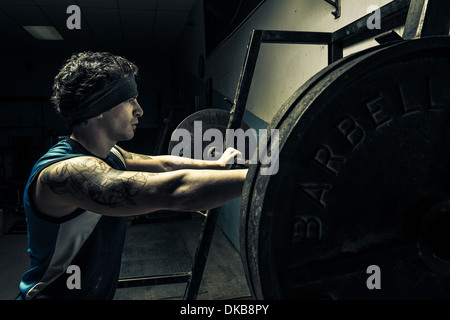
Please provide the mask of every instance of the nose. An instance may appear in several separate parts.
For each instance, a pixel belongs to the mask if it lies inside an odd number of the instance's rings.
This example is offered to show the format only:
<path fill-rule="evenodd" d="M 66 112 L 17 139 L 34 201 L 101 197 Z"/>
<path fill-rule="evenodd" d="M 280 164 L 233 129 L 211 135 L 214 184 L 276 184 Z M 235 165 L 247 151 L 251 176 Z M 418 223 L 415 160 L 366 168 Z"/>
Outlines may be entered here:
<path fill-rule="evenodd" d="M 141 108 L 137 100 L 138 99 L 134 99 L 134 108 L 133 113 L 137 118 L 141 117 L 144 113 L 143 109 Z"/>

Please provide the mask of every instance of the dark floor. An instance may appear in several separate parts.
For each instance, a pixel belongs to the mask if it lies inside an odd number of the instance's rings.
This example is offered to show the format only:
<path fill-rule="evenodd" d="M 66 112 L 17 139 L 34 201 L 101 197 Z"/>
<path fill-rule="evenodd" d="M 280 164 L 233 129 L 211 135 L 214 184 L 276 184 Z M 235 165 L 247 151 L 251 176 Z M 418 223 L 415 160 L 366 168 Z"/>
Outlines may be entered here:
<path fill-rule="evenodd" d="M 251 298 L 245 277 L 239 253 L 220 230 L 216 228 L 197 299 L 202 300 L 241 299 L 247 299 Z M 27 269 L 29 262 L 27 251 L 27 236 L 19 231 L 17 234 L 4 234 L 0 236 L 0 300 L 8 300 L 15 299 L 18 293 L 18 286 L 21 276 Z M 174 228 L 179 231 L 179 237 L 184 242 L 183 246 L 187 251 L 193 261 L 203 220 L 203 215 L 196 213 L 189 219 L 183 219 L 175 218 L 168 221 L 156 222 L 151 222 L 151 228 Z M 141 300 L 156 299 L 182 299 L 186 283 L 175 285 L 168 285 L 122 289 L 118 289 L 115 300 L 125 299 Z M 8 231 L 11 227 L 11 217 L 4 215 L 2 229 Z M 168 295 L 160 294 L 163 290 L 167 290 L 167 286 L 173 286 L 169 289 L 176 294 Z"/>

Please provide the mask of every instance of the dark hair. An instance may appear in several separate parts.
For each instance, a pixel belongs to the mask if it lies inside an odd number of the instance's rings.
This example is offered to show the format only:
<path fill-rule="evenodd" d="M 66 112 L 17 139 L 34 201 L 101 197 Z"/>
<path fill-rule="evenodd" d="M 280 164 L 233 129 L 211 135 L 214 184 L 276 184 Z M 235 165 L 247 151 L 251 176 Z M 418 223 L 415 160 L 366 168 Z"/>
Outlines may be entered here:
<path fill-rule="evenodd" d="M 50 100 L 54 105 L 57 112 L 64 118 L 68 118 L 82 107 L 79 105 L 87 98 L 95 92 L 104 88 L 112 81 L 132 75 L 136 76 L 138 72 L 138 68 L 135 64 L 120 56 L 116 56 L 108 52 L 94 52 L 88 51 L 74 54 L 66 61 L 55 78 L 53 86 L 53 94 Z"/>

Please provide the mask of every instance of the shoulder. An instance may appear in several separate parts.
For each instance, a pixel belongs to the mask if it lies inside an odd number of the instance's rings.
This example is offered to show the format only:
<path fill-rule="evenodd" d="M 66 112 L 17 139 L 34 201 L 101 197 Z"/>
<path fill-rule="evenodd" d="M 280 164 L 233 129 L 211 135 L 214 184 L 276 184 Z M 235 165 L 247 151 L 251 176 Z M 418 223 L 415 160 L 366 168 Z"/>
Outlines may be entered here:
<path fill-rule="evenodd" d="M 77 177 L 86 178 L 90 175 L 108 171 L 113 168 L 102 160 L 98 158 L 90 156 L 77 156 L 79 157 L 74 157 L 64 160 L 59 161 L 49 166 L 42 170 L 40 177 L 41 183 L 43 182 L 42 179 L 45 181 L 52 180 L 57 180 L 66 179 L 72 176 L 72 180 Z"/>
<path fill-rule="evenodd" d="M 129 153 L 122 149 L 116 145 L 110 151 L 110 153 L 108 163 L 113 167 L 119 170 L 126 170 L 127 166 L 127 160 L 130 156 Z"/>
<path fill-rule="evenodd" d="M 117 145 L 115 145 L 112 149 L 111 151 L 116 150 L 120 153 L 125 160 L 133 159 L 132 158 L 132 153 L 129 152 L 125 150 Z"/>
<path fill-rule="evenodd" d="M 71 213 L 78 207 L 78 201 L 86 197 L 85 191 L 88 185 L 100 185 L 112 168 L 102 160 L 91 156 L 81 156 L 57 162 L 43 169 L 37 177 L 35 186 L 30 195 L 36 206 L 39 211 L 51 216 L 58 217 Z"/>
<path fill-rule="evenodd" d="M 58 195 L 71 194 L 73 195 L 78 193 L 86 183 L 98 182 L 111 170 L 113 170 L 109 165 L 100 159 L 89 156 L 80 156 L 57 162 L 43 169 L 39 174 L 36 181 L 36 192 L 41 196 L 44 194 L 54 194 Z"/>

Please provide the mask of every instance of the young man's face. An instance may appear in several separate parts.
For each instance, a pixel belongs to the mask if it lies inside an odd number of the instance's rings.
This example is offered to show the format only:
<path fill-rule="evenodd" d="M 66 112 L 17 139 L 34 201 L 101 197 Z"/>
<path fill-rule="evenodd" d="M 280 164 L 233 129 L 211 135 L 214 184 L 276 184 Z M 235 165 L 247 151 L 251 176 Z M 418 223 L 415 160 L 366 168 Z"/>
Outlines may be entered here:
<path fill-rule="evenodd" d="M 138 122 L 138 118 L 142 116 L 144 112 L 135 98 L 123 102 L 109 110 L 103 113 L 103 118 L 102 120 L 105 125 L 111 139 L 117 141 L 124 141 L 132 139 Z"/>

